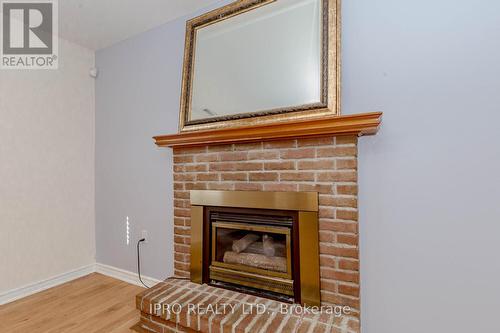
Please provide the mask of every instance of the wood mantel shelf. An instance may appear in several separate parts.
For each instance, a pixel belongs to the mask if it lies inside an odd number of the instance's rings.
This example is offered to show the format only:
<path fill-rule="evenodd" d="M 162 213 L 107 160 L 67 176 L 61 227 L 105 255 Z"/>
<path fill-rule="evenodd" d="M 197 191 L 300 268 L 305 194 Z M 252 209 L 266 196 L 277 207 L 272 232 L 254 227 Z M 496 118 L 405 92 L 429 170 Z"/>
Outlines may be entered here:
<path fill-rule="evenodd" d="M 348 115 L 284 123 L 280 123 L 233 128 L 200 131 L 182 132 L 177 134 L 158 136 L 154 137 L 156 145 L 160 147 L 168 147 L 175 148 L 222 144 L 227 143 L 239 143 L 256 141 L 311 137 L 345 135 L 369 135 L 377 132 L 381 122 L 382 112 L 374 112 L 352 115 Z"/>

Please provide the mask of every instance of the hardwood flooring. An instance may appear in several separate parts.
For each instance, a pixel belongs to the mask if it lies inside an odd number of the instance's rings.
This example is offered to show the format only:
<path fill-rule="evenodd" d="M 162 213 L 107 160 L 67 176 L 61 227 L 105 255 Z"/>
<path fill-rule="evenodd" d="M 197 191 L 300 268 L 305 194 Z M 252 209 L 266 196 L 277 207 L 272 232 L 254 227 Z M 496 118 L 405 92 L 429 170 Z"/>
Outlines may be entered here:
<path fill-rule="evenodd" d="M 88 333 L 92 332 L 107 333 L 130 333 L 129 328 L 139 321 L 139 313 L 135 306 L 135 296 L 145 289 L 100 274 L 94 273 L 8 304 L 0 306 L 0 332 L 4 333 Z"/>

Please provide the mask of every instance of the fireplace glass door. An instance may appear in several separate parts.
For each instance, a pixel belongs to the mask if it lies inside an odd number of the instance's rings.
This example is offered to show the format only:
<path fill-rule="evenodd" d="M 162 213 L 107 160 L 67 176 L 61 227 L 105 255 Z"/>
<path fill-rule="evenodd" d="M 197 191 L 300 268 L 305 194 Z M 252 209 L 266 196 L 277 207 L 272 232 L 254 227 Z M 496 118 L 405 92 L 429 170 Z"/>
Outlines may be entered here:
<path fill-rule="evenodd" d="M 229 214 L 216 214 L 211 222 L 211 252 L 210 275 L 212 280 L 223 282 L 242 287 L 254 288 L 285 295 L 293 296 L 292 223 L 291 218 L 283 217 L 258 217 L 254 216 L 246 217 L 240 215 L 236 217 Z"/>

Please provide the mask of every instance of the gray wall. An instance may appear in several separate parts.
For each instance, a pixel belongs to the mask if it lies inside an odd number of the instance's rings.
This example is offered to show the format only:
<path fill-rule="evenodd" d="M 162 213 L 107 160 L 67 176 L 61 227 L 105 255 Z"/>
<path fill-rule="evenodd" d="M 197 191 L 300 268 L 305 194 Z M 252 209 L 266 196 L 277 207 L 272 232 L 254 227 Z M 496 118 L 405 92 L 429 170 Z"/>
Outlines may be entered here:
<path fill-rule="evenodd" d="M 442 1 L 360 0 L 343 2 L 343 90 L 344 114 L 378 110 L 384 111 L 383 127 L 378 136 L 360 139 L 360 209 L 362 301 L 362 322 L 365 333 L 452 332 L 491 332 L 500 330 L 497 311 L 500 307 L 500 204 L 500 142 L 498 138 L 500 115 L 500 1 Z"/>
<path fill-rule="evenodd" d="M 363 332 L 372 333 L 449 332 L 490 332 L 499 327 L 494 311 L 500 308 L 500 261 L 495 257 L 500 251 L 500 209 L 498 203 L 500 196 L 500 148 L 497 136 L 500 118 L 500 4 L 496 1 L 441 1 L 360 0 L 343 2 L 343 113 L 357 113 L 377 110 L 384 111 L 384 125 L 377 136 L 360 139 L 360 212 Z M 184 29 L 184 18 L 97 53 L 97 63 L 101 71 L 96 87 L 97 133 L 97 261 L 135 271 L 135 248 L 124 245 L 124 217 L 130 215 L 134 242 L 143 226 L 150 231 L 151 241 L 144 249 L 144 274 L 160 278 L 172 271 L 171 159 L 169 150 L 157 150 L 150 139 L 153 134 L 176 132 Z"/>
<path fill-rule="evenodd" d="M 149 242 L 141 247 L 142 273 L 146 276 L 162 279 L 173 274 L 173 215 L 172 152 L 168 149 L 158 149 L 154 144 L 152 136 L 177 132 L 186 16 L 170 22 L 160 27 L 96 52 L 96 65 L 99 69 L 99 75 L 96 81 L 96 232 L 97 262 L 136 272 L 136 244 L 143 230 L 148 230 Z M 130 226 L 130 245 L 126 244 L 126 219 L 128 215 Z"/>

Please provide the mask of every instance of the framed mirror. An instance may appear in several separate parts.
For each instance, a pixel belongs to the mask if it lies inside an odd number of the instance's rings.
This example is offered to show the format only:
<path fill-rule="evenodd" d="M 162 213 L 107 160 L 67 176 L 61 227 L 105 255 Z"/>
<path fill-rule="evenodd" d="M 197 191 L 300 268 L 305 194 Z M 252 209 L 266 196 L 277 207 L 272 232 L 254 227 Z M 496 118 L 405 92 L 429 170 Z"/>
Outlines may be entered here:
<path fill-rule="evenodd" d="M 340 64 L 339 59 L 339 0 L 241 0 L 187 21 L 180 117 L 180 131 L 235 127 L 339 115 Z"/>

